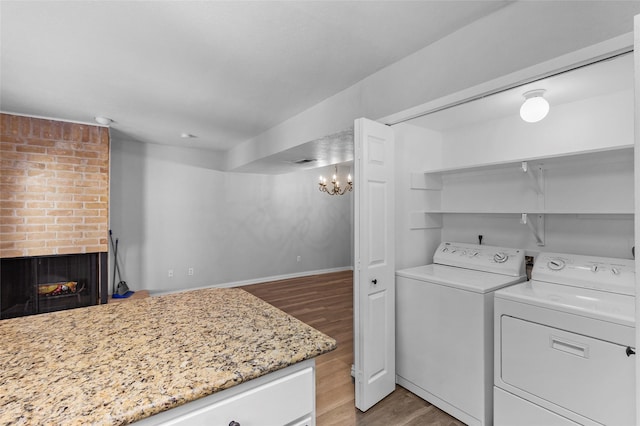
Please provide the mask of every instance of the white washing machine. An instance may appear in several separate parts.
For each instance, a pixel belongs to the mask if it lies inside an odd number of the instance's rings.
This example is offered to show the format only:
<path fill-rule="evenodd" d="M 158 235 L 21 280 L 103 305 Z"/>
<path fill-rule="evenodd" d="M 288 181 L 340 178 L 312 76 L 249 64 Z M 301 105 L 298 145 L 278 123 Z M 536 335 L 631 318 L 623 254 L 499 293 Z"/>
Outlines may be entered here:
<path fill-rule="evenodd" d="M 636 425 L 635 416 L 635 277 L 634 262 L 630 260 L 552 253 L 539 254 L 533 269 L 531 281 L 498 291 L 495 295 L 495 358 L 494 421 L 496 426 L 540 425 L 598 425 L 629 426 Z"/>
<path fill-rule="evenodd" d="M 524 251 L 518 249 L 469 244 L 445 242 L 440 245 L 434 255 L 434 264 L 396 271 L 396 380 L 398 384 L 469 425 L 492 425 L 493 373 L 493 295 L 495 290 L 526 280 L 524 269 Z"/>

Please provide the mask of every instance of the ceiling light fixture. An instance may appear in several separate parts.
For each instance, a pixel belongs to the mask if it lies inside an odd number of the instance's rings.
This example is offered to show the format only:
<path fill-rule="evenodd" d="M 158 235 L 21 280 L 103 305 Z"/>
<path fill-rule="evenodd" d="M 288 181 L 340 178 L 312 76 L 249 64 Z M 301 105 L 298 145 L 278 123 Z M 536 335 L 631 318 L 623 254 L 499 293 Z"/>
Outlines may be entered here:
<path fill-rule="evenodd" d="M 180 136 L 181 138 L 186 139 L 196 138 L 196 136 L 187 132 L 182 132 Z"/>
<path fill-rule="evenodd" d="M 343 195 L 348 192 L 352 191 L 353 187 L 353 182 L 350 173 L 347 178 L 347 186 L 341 190 L 339 182 L 337 179 L 338 173 L 337 164 L 335 167 L 335 173 L 332 178 L 332 182 L 333 187 L 330 191 L 327 187 L 327 179 L 320 175 L 319 189 L 321 192 L 325 192 L 330 195 Z"/>
<path fill-rule="evenodd" d="M 97 123 L 106 126 L 110 126 L 111 123 L 113 123 L 113 120 L 107 117 L 101 116 L 97 116 L 93 118 Z"/>
<path fill-rule="evenodd" d="M 538 89 L 529 91 L 523 94 L 525 100 L 520 109 L 520 115 L 523 120 L 530 123 L 535 123 L 545 118 L 549 111 L 549 102 L 543 97 L 545 90 L 543 89 Z"/>

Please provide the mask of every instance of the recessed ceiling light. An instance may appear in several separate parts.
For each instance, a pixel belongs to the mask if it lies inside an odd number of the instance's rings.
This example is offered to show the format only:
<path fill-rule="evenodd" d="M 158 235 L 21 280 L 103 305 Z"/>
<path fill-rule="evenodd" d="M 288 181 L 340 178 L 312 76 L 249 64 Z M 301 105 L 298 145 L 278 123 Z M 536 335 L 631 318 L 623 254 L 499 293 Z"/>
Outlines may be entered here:
<path fill-rule="evenodd" d="M 182 132 L 184 133 L 181 133 L 180 137 L 184 139 L 196 138 L 196 136 L 187 132 Z"/>
<path fill-rule="evenodd" d="M 100 116 L 93 117 L 97 123 L 102 125 L 109 126 L 113 121 L 113 120 L 107 117 L 101 116 Z"/>

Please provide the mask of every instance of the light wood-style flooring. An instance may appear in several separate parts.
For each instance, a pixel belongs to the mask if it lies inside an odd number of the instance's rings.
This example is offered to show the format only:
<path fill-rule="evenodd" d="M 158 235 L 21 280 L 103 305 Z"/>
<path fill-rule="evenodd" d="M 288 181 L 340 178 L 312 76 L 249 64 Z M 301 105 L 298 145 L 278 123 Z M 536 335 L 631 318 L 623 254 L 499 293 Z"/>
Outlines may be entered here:
<path fill-rule="evenodd" d="M 316 380 L 316 405 L 318 426 L 336 425 L 345 426 L 412 426 L 423 425 L 464 426 L 464 424 L 399 386 L 392 394 L 364 413 L 355 408 L 354 387 L 350 373 L 353 362 L 353 280 L 351 271 L 327 274 L 249 285 L 242 288 L 302 321 L 312 326 L 337 340 L 338 346 L 336 350 L 316 358 L 317 373 Z"/>

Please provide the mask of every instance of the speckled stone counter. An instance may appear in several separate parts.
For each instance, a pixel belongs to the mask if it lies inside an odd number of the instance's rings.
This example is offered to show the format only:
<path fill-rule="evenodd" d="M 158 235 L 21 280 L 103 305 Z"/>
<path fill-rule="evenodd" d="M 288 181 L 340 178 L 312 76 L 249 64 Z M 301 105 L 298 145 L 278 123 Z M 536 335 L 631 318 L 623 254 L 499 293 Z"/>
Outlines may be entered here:
<path fill-rule="evenodd" d="M 114 304 L 108 304 L 0 321 L 0 425 L 82 424 L 109 425 L 127 424 L 332 350 L 336 347 L 336 341 L 241 289 L 204 289 Z"/>

